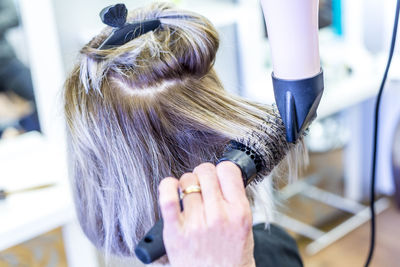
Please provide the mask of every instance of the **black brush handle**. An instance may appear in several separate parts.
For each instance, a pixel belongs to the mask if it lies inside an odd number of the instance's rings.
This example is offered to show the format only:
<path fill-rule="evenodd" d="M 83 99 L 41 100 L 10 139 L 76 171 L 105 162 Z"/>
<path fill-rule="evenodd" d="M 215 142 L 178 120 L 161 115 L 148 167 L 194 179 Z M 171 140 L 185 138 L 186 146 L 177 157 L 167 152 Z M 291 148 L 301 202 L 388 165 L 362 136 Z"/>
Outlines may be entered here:
<path fill-rule="evenodd" d="M 144 263 L 149 264 L 166 254 L 165 247 L 163 241 L 163 220 L 161 219 L 155 223 L 155 224 L 151 229 L 145 236 L 138 244 L 135 249 L 135 253 L 138 259 Z"/>
<path fill-rule="evenodd" d="M 257 172 L 256 165 L 254 161 L 251 157 L 251 153 L 247 154 L 246 151 L 236 150 L 237 149 L 233 149 L 225 152 L 223 156 L 218 162 L 219 163 L 225 161 L 229 161 L 233 163 L 238 166 L 241 170 L 243 182 L 245 187 L 248 185 L 255 176 Z"/>
<path fill-rule="evenodd" d="M 166 254 L 166 252 L 163 241 L 163 221 L 159 220 L 144 237 L 138 244 L 135 249 L 135 253 L 138 259 L 144 263 L 149 264 L 153 262 L 161 257 Z M 244 145 L 238 149 L 236 145 L 232 148 L 233 145 L 242 144 L 232 141 L 228 147 L 223 156 L 218 162 L 226 161 L 230 161 L 237 165 L 241 170 L 245 186 L 254 178 L 257 172 L 257 165 L 255 159 L 259 156 L 255 156 L 253 151 Z"/>

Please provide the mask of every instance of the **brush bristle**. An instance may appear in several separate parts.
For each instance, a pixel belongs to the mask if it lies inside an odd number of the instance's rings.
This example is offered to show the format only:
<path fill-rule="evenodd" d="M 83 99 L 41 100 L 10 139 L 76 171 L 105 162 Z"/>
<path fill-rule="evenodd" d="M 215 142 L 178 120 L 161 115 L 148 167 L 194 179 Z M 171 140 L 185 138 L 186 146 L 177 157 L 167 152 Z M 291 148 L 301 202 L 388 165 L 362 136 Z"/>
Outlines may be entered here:
<path fill-rule="evenodd" d="M 286 139 L 286 134 L 285 127 L 279 115 L 278 111 L 274 107 L 274 113 L 262 119 L 264 122 L 255 130 L 249 133 L 245 136 L 237 140 L 231 141 L 230 145 L 230 149 L 236 149 L 244 151 L 247 150 L 254 152 L 256 156 L 253 159 L 257 169 L 257 173 L 255 177 L 246 183 L 258 182 L 271 173 L 276 166 L 282 161 L 289 152 L 291 148 L 297 144 L 288 143 Z"/>

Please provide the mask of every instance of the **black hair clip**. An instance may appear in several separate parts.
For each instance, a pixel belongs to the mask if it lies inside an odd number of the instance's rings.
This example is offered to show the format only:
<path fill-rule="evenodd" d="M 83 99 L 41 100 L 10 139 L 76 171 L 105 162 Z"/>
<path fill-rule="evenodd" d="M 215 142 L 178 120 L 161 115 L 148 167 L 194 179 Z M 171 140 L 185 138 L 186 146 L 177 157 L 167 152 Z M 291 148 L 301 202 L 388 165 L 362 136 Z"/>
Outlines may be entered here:
<path fill-rule="evenodd" d="M 124 4 L 116 4 L 105 8 L 100 12 L 100 16 L 103 23 L 109 26 L 116 28 L 110 36 L 100 45 L 98 49 L 107 49 L 122 45 L 150 31 L 157 29 L 161 24 L 160 19 L 146 20 L 142 21 L 133 23 L 126 23 L 126 21 L 128 10 Z"/>

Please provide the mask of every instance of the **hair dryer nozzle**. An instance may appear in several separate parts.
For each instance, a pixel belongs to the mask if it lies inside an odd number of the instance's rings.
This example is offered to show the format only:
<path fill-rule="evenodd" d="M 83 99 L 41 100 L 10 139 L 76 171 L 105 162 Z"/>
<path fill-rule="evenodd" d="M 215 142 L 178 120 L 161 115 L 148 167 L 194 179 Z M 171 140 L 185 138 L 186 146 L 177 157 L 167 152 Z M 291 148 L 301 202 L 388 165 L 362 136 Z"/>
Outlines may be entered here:
<path fill-rule="evenodd" d="M 309 78 L 297 80 L 287 80 L 276 78 L 272 72 L 272 76 L 275 98 L 278 109 L 284 123 L 286 130 L 286 137 L 288 142 L 295 143 L 302 133 L 317 116 L 316 112 L 322 97 L 324 86 L 322 69 L 316 76 Z"/>

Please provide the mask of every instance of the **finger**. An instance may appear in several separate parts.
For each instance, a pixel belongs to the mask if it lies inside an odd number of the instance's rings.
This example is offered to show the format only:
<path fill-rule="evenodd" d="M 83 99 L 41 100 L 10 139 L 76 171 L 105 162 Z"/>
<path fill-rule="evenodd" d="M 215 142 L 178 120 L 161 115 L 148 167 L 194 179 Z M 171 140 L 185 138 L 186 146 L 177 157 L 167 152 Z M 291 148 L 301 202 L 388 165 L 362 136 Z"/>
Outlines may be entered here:
<path fill-rule="evenodd" d="M 183 202 L 183 209 L 184 207 L 183 213 L 185 218 L 189 218 L 193 220 L 197 220 L 203 216 L 202 212 L 203 210 L 202 197 L 201 192 L 193 192 L 195 193 L 191 193 L 184 195 L 182 202 Z M 179 182 L 182 192 L 186 189 L 190 187 L 190 186 L 199 185 L 199 183 L 198 179 L 196 175 L 192 173 L 186 173 L 181 177 Z"/>
<path fill-rule="evenodd" d="M 215 165 L 208 163 L 203 163 L 195 168 L 193 171 L 197 176 L 199 180 L 202 190 L 202 195 L 205 209 L 206 217 L 207 213 L 213 211 L 217 207 L 219 202 L 223 199 Z"/>
<path fill-rule="evenodd" d="M 171 228 L 176 229 L 180 227 L 181 221 L 181 216 L 178 191 L 179 182 L 176 178 L 168 177 L 169 178 L 164 178 L 161 182 L 159 186 L 159 196 L 160 208 L 161 212 L 164 222 L 164 228 Z"/>
<path fill-rule="evenodd" d="M 227 202 L 234 203 L 239 203 L 243 201 L 247 201 L 243 182 L 242 175 L 240 168 L 233 163 L 228 161 L 225 161 L 220 163 L 216 166 L 216 170 L 222 193 L 224 198 Z"/>

